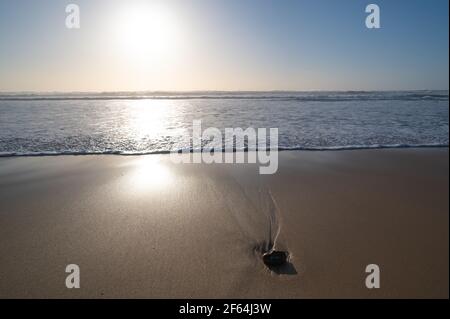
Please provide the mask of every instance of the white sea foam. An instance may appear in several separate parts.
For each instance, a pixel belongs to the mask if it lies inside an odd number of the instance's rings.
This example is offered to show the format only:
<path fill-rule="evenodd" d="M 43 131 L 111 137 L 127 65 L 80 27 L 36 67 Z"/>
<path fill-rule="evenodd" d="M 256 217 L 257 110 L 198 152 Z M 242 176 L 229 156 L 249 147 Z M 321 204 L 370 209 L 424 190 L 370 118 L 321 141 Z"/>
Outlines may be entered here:
<path fill-rule="evenodd" d="M 113 154 L 130 155 L 164 153 L 177 149 L 189 149 L 192 121 L 201 119 L 204 127 L 215 127 L 222 130 L 227 127 L 238 127 L 279 128 L 279 150 L 335 150 L 396 147 L 431 147 L 448 146 L 448 91 L 409 91 L 405 92 L 190 92 L 82 93 L 63 94 L 7 93 L 0 94 L 0 156 Z M 249 150 L 245 147 L 236 151 Z"/>

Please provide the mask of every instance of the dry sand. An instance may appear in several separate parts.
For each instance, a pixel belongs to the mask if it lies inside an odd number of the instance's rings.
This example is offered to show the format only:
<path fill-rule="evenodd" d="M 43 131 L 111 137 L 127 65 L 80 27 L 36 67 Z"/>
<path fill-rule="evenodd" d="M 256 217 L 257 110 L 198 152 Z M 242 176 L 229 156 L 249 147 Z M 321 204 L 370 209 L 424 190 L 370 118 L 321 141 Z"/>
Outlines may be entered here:
<path fill-rule="evenodd" d="M 449 225 L 449 161 L 447 148 L 436 149 L 415 149 L 301 152 L 281 152 L 279 173 L 268 176 L 259 176 L 257 166 L 248 164 L 235 165 L 173 164 L 167 155 L 131 156 L 77 156 L 0 158 L 0 297 L 77 298 L 81 297 L 204 298 L 297 298 L 448 297 Z M 263 264 L 256 249 L 269 239 L 270 216 L 275 217 L 281 227 L 276 247 L 288 250 L 292 256 L 291 264 L 275 272 L 269 271 Z M 365 266 L 373 262 L 381 267 L 381 288 L 369 290 L 365 286 Z M 65 266 L 72 263 L 79 265 L 81 270 L 81 288 L 69 290 L 65 286 Z M 270 191 L 280 212 L 271 215 L 272 204 L 267 195 Z"/>

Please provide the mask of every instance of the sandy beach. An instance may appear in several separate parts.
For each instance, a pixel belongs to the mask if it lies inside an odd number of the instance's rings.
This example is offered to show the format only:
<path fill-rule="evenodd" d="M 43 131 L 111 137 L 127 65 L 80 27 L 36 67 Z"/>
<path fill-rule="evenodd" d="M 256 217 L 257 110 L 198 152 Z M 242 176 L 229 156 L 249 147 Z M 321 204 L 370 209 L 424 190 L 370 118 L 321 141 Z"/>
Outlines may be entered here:
<path fill-rule="evenodd" d="M 168 155 L 128 156 L 73 156 L 0 158 L 0 298 L 284 298 L 448 298 L 449 224 L 449 167 L 448 148 L 338 151 L 281 151 L 278 174 L 261 176 L 255 164 L 173 164 Z M 276 248 L 289 251 L 292 263 L 276 271 L 269 271 L 262 262 L 258 250 L 268 238 L 271 205 L 269 192 L 275 201 L 280 231 Z M 365 266 L 374 263 L 380 266 L 382 288 L 369 290 L 365 285 Z M 66 289 L 65 266 L 76 263 L 81 269 L 81 289 Z"/>

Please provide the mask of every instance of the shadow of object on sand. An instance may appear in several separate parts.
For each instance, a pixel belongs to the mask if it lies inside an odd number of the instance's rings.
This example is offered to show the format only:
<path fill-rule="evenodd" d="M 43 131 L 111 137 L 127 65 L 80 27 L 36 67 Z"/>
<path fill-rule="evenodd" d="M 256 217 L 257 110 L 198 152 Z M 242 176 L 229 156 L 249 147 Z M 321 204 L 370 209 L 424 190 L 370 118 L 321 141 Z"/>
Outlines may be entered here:
<path fill-rule="evenodd" d="M 284 264 L 285 265 L 277 266 L 265 266 L 272 272 L 278 275 L 297 275 L 298 273 L 294 265 L 294 264 L 289 261 Z"/>

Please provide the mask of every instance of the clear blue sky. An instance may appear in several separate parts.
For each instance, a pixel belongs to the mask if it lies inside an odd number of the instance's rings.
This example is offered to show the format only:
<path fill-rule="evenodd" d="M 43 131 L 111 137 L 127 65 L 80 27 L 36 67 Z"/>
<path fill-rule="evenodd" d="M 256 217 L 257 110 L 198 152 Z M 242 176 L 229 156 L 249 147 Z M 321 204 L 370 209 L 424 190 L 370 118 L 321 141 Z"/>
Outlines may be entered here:
<path fill-rule="evenodd" d="M 99 91 L 132 90 L 352 90 L 449 89 L 448 0 L 291 0 L 195 0 L 161 1 L 157 8 L 143 5 L 141 0 L 120 1 L 116 0 L 0 0 L 0 91 Z M 81 29 L 71 31 L 65 27 L 65 6 L 70 3 L 79 4 L 81 11 Z M 371 31 L 365 27 L 365 6 L 370 3 L 377 3 L 381 10 L 381 29 Z M 133 22 L 144 14 L 159 22 L 136 26 Z M 138 15 L 127 9 L 137 2 Z M 153 10 L 159 13 L 152 17 Z"/>

